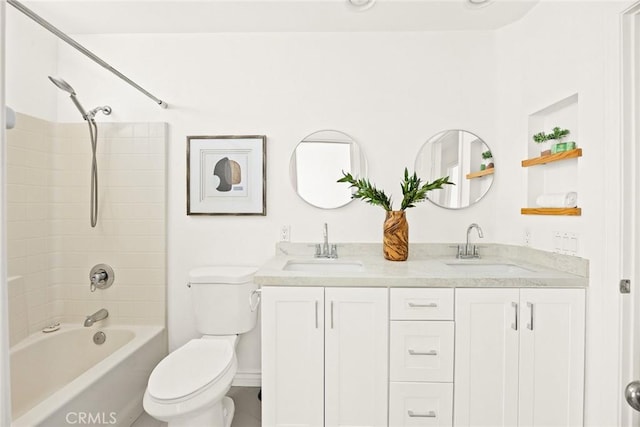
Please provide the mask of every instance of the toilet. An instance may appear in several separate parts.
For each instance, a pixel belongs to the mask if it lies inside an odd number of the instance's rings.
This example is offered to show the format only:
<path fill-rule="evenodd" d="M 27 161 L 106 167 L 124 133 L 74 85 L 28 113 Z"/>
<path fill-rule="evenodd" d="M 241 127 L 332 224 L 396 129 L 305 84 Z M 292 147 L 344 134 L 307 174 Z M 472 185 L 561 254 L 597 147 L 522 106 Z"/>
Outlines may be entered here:
<path fill-rule="evenodd" d="M 230 387 L 237 370 L 236 346 L 239 339 L 238 335 L 252 330 L 256 323 L 259 298 L 253 277 L 258 268 L 239 266 L 210 266 L 192 269 L 189 274 L 189 286 L 198 332 L 204 335 L 200 338 L 191 340 L 165 357 L 152 371 L 143 400 L 144 409 L 151 417 L 168 423 L 168 427 L 230 427 L 234 412 L 234 404 L 231 398 L 225 396 Z"/>

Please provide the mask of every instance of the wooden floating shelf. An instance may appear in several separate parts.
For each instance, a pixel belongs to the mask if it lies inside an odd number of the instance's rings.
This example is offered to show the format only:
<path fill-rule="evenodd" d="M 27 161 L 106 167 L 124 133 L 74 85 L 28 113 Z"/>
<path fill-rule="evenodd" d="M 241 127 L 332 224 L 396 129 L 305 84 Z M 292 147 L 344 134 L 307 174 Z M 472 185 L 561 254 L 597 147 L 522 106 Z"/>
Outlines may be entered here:
<path fill-rule="evenodd" d="M 581 216 L 581 208 L 576 207 L 576 208 L 521 208 L 521 214 L 526 215 L 553 215 L 576 216 Z"/>
<path fill-rule="evenodd" d="M 549 163 L 568 159 L 573 158 L 582 157 L 582 148 L 578 148 L 572 150 L 540 157 L 528 159 L 522 161 L 522 167 L 527 167 Z"/>
<path fill-rule="evenodd" d="M 472 179 L 481 177 L 494 174 L 494 169 L 496 168 L 487 168 L 489 169 L 482 170 L 480 171 L 467 174 L 466 177 L 468 179 Z"/>

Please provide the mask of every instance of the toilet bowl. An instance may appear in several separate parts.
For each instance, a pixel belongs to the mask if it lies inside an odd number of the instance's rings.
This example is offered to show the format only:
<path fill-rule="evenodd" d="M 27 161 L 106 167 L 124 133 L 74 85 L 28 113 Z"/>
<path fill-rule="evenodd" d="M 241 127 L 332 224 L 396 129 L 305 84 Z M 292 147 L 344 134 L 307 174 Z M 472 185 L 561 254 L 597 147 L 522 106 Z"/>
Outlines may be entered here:
<path fill-rule="evenodd" d="M 170 427 L 230 426 L 234 410 L 233 401 L 229 398 L 224 398 L 231 385 L 237 369 L 237 361 L 235 351 L 238 336 L 204 337 L 192 340 L 169 355 L 158 364 L 151 374 L 143 400 L 144 409 L 155 418 L 168 423 Z"/>
<path fill-rule="evenodd" d="M 198 330 L 206 335 L 190 341 L 167 356 L 156 366 L 150 376 L 143 400 L 144 410 L 153 417 L 168 423 L 168 427 L 230 427 L 235 408 L 232 399 L 226 396 L 237 370 L 236 347 L 239 339 L 238 335 L 254 328 L 256 320 L 256 286 L 252 281 L 256 267 L 225 267 L 201 267 L 190 271 L 190 286 Z"/>

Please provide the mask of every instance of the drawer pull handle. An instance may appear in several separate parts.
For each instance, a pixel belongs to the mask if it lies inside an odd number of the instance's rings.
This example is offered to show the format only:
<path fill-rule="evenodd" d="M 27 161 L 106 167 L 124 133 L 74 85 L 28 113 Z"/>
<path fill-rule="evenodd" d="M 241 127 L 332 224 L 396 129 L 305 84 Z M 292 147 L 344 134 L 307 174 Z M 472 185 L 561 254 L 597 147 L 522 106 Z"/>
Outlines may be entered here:
<path fill-rule="evenodd" d="M 421 304 L 410 302 L 408 304 L 410 308 L 437 308 L 439 304 L 435 303 L 431 303 Z"/>
<path fill-rule="evenodd" d="M 412 417 L 429 418 L 436 418 L 437 416 L 435 412 L 436 411 L 430 411 L 426 413 L 417 413 L 412 410 L 408 410 L 408 416 L 414 418 Z"/>
<path fill-rule="evenodd" d="M 417 351 L 413 349 L 409 349 L 408 352 L 411 355 L 418 355 L 437 356 L 438 354 L 439 353 L 435 350 L 432 350 L 424 352 L 420 351 Z"/>

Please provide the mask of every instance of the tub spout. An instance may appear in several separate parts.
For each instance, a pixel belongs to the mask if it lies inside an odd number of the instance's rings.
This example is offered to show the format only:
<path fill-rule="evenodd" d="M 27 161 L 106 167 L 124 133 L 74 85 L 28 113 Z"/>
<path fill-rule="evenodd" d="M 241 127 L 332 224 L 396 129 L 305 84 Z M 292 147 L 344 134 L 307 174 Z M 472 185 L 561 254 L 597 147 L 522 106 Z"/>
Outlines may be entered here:
<path fill-rule="evenodd" d="M 109 314 L 107 310 L 103 308 L 103 309 L 98 310 L 97 312 L 86 317 L 84 324 L 85 327 L 89 327 L 93 325 L 95 322 L 106 319 L 107 318 Z"/>

